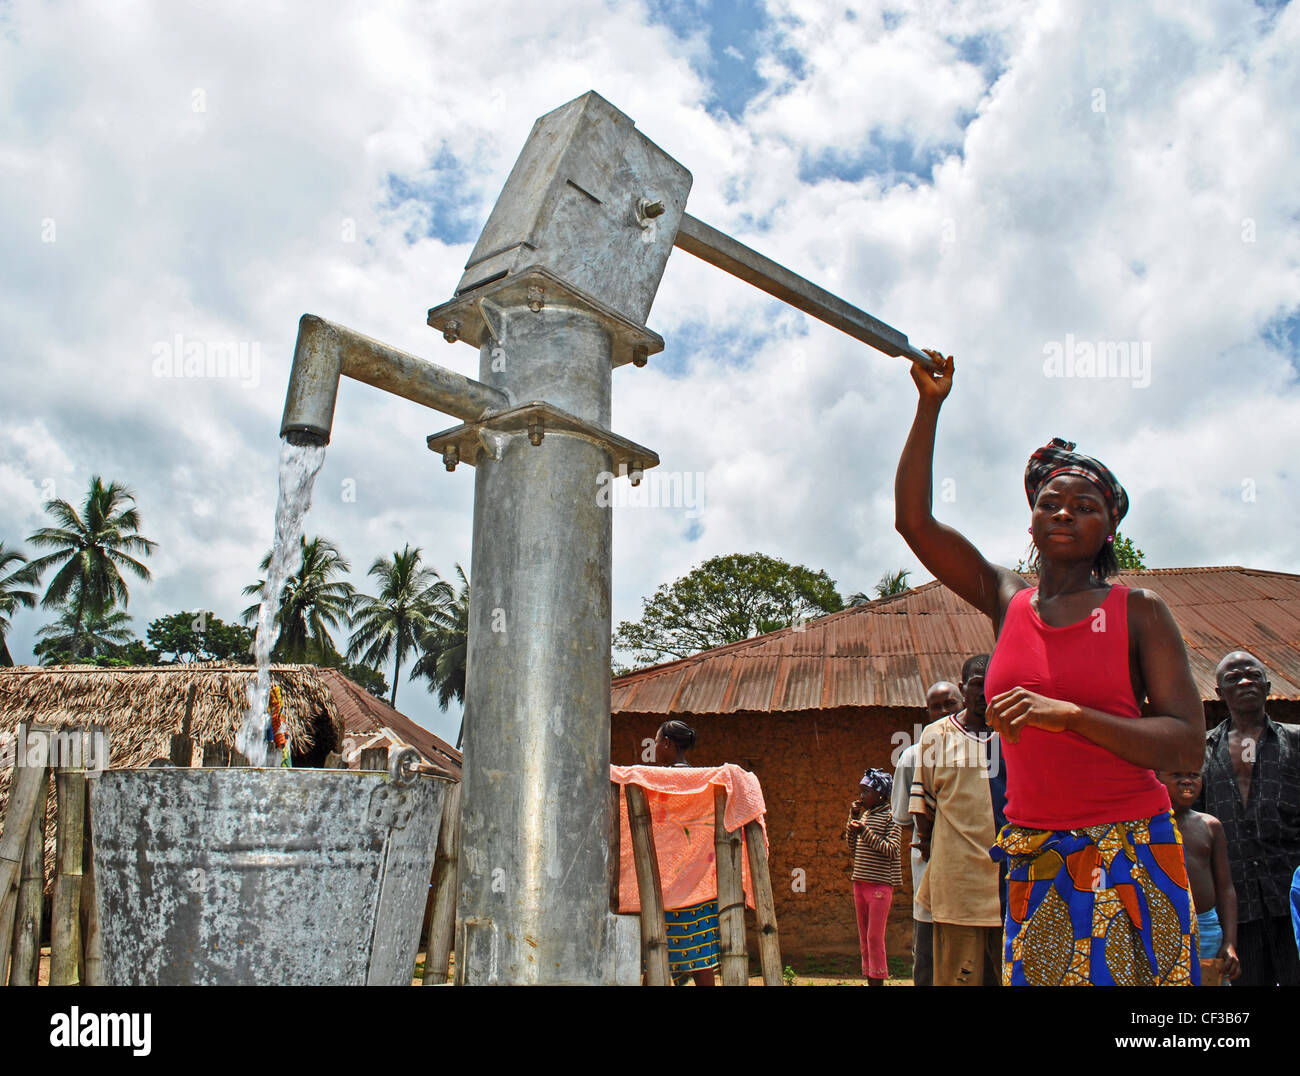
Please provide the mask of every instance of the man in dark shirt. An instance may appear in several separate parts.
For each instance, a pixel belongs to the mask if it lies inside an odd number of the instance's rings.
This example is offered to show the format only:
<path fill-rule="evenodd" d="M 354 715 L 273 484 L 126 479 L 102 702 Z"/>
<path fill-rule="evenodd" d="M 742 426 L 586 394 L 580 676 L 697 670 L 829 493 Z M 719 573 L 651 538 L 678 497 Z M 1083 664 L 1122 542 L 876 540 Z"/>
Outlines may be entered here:
<path fill-rule="evenodd" d="M 1207 734 L 1203 792 L 1198 806 L 1221 821 L 1225 831 L 1232 876 L 1239 903 L 1238 951 L 1242 973 L 1234 985 L 1300 985 L 1300 965 L 1289 922 L 1288 891 L 1292 875 L 1300 861 L 1300 727 L 1275 723 L 1264 711 L 1270 685 L 1261 663 L 1250 653 L 1238 651 L 1227 654 L 1216 669 L 1216 691 L 1231 715 Z"/>

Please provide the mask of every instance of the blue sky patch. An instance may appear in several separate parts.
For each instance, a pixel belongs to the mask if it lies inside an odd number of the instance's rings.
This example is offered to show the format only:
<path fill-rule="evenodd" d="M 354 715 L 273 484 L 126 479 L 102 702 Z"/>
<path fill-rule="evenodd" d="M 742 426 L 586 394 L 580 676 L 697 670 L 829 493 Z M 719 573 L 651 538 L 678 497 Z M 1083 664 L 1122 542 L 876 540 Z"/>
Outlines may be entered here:
<path fill-rule="evenodd" d="M 665 351 L 649 359 L 662 373 L 674 379 L 688 378 L 696 361 L 708 363 L 716 369 L 728 368 L 742 370 L 749 367 L 755 354 L 772 343 L 773 328 L 767 321 L 778 317 L 787 307 L 773 299 L 755 331 L 745 332 L 717 329 L 708 322 L 699 321 L 687 322 L 665 332 Z"/>
<path fill-rule="evenodd" d="M 703 63 L 692 62 L 696 71 L 708 84 L 711 90 L 704 106 L 713 115 L 723 114 L 735 120 L 740 118 L 749 102 L 768 85 L 755 67 L 759 56 L 766 52 L 774 53 L 796 78 L 803 76 L 802 60 L 795 52 L 774 47 L 777 28 L 762 4 L 753 0 L 647 0 L 650 22 L 665 26 L 681 38 L 703 34 L 708 43 L 708 57 Z"/>
<path fill-rule="evenodd" d="M 1293 365 L 1300 369 L 1300 307 L 1287 314 L 1273 319 L 1266 324 L 1261 331 L 1262 338 L 1271 346 L 1287 355 Z"/>
<path fill-rule="evenodd" d="M 980 69 L 986 84 L 991 86 L 1006 71 L 1006 55 L 1003 41 L 995 34 L 976 34 L 967 36 L 951 37 L 946 39 L 953 47 L 959 59 Z"/>
<path fill-rule="evenodd" d="M 887 136 L 878 131 L 872 131 L 867 146 L 841 150 L 827 150 L 815 155 L 807 155 L 801 160 L 798 176 L 801 182 L 812 184 L 829 179 L 855 183 L 870 175 L 884 177 L 887 186 L 901 179 L 915 185 L 932 182 L 934 166 L 952 153 L 961 153 L 961 145 L 947 145 L 921 148 L 906 139 Z"/>
<path fill-rule="evenodd" d="M 481 211 L 471 190 L 464 165 L 444 146 L 423 173 L 405 176 L 389 173 L 386 178 L 387 190 L 383 208 L 393 211 L 411 201 L 418 205 L 422 222 L 421 229 L 410 228 L 404 237 L 411 244 L 422 238 L 436 238 L 447 244 L 469 243 L 476 238 L 484 222 L 478 218 Z"/>

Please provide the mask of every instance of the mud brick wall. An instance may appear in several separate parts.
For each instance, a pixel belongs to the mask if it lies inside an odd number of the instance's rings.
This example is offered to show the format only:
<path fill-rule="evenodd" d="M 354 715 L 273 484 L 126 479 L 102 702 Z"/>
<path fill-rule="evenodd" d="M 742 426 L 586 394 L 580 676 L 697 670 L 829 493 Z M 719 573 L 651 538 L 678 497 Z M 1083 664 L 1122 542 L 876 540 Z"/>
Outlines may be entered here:
<path fill-rule="evenodd" d="M 733 762 L 758 774 L 766 800 L 771 872 L 783 960 L 796 968 L 809 957 L 831 955 L 856 957 L 858 942 L 847 847 L 840 835 L 864 768 L 873 766 L 893 772 L 891 756 L 900 741 L 890 738 L 897 732 L 906 732 L 910 744 L 915 724 L 925 719 L 922 708 L 844 708 L 836 710 L 772 714 L 680 715 L 697 730 L 698 743 L 689 757 L 693 765 L 708 766 Z M 612 717 L 611 758 L 616 765 L 644 764 L 645 741 L 652 740 L 663 716 L 619 714 Z M 904 857 L 903 886 L 895 890 L 887 936 L 888 955 L 911 957 L 911 874 Z M 757 956 L 752 912 L 747 918 L 750 955 Z"/>

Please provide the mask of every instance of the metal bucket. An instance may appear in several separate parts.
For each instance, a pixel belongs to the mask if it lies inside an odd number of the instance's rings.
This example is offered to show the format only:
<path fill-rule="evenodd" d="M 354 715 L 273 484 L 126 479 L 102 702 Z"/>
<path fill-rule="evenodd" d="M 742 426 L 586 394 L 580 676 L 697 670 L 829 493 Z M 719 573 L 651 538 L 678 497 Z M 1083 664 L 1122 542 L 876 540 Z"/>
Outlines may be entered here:
<path fill-rule="evenodd" d="M 94 861 L 106 982 L 121 985 L 410 985 L 448 780 L 415 775 L 416 754 L 408 748 L 392 757 L 389 773 L 336 770 L 224 768 L 157 768 L 107 771 L 92 782 Z"/>

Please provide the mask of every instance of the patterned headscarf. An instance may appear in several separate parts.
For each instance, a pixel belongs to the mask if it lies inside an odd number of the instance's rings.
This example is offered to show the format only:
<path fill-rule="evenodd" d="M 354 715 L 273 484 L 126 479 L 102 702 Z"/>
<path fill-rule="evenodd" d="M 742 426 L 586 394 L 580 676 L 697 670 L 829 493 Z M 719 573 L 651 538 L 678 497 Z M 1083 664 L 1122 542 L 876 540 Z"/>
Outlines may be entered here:
<path fill-rule="evenodd" d="M 1039 491 L 1054 476 L 1064 474 L 1083 477 L 1098 487 L 1104 498 L 1110 513 L 1112 525 L 1116 527 L 1126 514 L 1129 506 L 1127 493 L 1107 467 L 1093 458 L 1074 452 L 1075 443 L 1054 437 L 1051 443 L 1038 449 L 1032 454 L 1026 467 L 1024 481 L 1030 508 L 1035 505 Z"/>
<path fill-rule="evenodd" d="M 881 794 L 886 799 L 891 798 L 893 780 L 891 774 L 883 770 L 872 768 L 865 772 L 860 782 L 860 787 L 873 789 Z"/>

